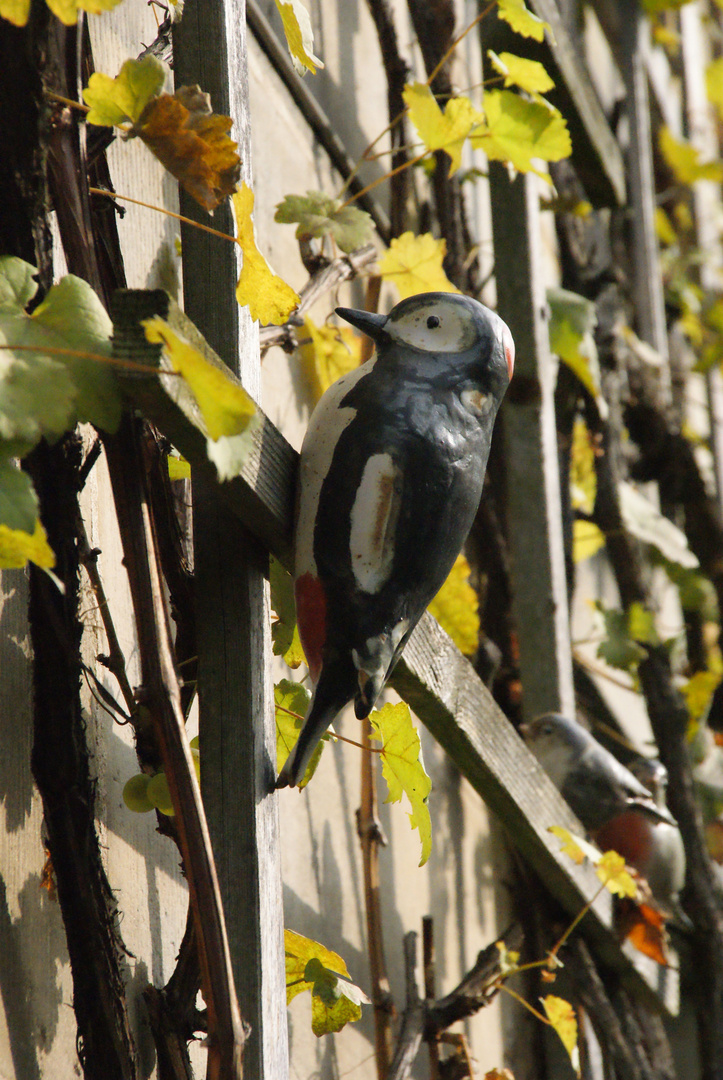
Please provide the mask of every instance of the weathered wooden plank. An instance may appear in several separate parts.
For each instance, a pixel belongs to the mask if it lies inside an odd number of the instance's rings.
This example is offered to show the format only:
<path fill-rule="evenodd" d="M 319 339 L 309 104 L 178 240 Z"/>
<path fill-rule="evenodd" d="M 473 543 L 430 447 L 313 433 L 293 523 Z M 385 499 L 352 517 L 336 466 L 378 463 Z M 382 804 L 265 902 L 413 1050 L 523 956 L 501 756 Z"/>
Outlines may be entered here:
<path fill-rule="evenodd" d="M 199 689 L 202 790 L 219 875 L 240 1008 L 252 1031 L 244 1052 L 244 1075 L 281 1080 L 288 1075 L 288 1059 L 278 807 L 268 788 L 275 769 L 275 739 L 268 585 L 268 550 L 220 499 L 217 483 L 204 471 L 193 476 L 195 573 L 199 643 Z M 174 31 L 175 77 L 178 84 L 198 83 L 211 97 L 215 111 L 231 115 L 242 161 L 242 178 L 251 184 L 245 0 L 198 0 Z M 184 304 L 188 314 L 251 394 L 258 396 L 260 387 L 258 329 L 235 299 L 239 248 L 186 225 L 182 231 Z M 214 224 L 231 233 L 230 208 L 227 201 L 215 213 Z M 186 196 L 181 207 L 188 216 L 209 220 Z"/>
<path fill-rule="evenodd" d="M 550 354 L 545 290 L 541 272 L 539 198 L 536 178 L 520 175 L 511 183 L 506 170 L 493 162 L 489 171 L 497 289 L 497 310 L 509 325 L 516 347 L 515 374 L 501 412 L 504 434 L 509 545 L 512 554 L 513 612 L 519 640 L 524 713 L 529 718 L 551 710 L 574 716 L 575 712 L 557 444 L 554 404 L 555 368 Z"/>
<path fill-rule="evenodd" d="M 599 882 L 589 870 L 577 868 L 558 854 L 557 843 L 545 830 L 552 823 L 581 831 L 581 827 L 471 667 L 434 620 L 426 615 L 410 640 L 392 681 L 488 805 L 498 814 L 513 838 L 569 913 L 574 916 L 596 893 Z M 254 462 L 237 480 L 219 486 L 226 504 L 251 530 L 261 521 L 264 528 L 256 535 L 287 567 L 291 565 L 290 531 L 293 511 L 293 500 L 276 498 L 277 481 L 289 493 L 293 490 L 298 456 L 265 418 L 257 443 L 266 444 L 266 453 L 254 453 Z M 184 406 L 174 404 L 153 376 L 124 376 L 130 398 L 158 425 L 193 464 L 195 471 L 210 472 L 205 458 L 205 441 L 186 395 L 178 395 Z M 634 990 L 661 1005 L 652 988 L 657 987 L 657 964 L 640 973 L 620 946 L 612 924 L 609 898 L 599 897 L 582 927 L 606 963 L 620 972 Z M 117 293 L 113 319 L 117 324 L 136 321 L 139 298 L 151 296 L 151 307 L 159 307 L 163 293 Z M 157 347 L 147 346 L 143 363 L 153 364 L 157 359 Z M 185 333 L 191 336 L 186 319 Z M 176 324 L 183 328 L 183 317 Z"/>
<path fill-rule="evenodd" d="M 530 0 L 529 6 L 552 27 L 552 36 L 547 32 L 542 43 L 513 34 L 509 25 L 492 13 L 482 21 L 481 32 L 484 48 L 490 47 L 498 52 L 502 49 L 542 62 L 555 82 L 555 89 L 545 95 L 562 113 L 568 122 L 573 146 L 572 161 L 589 198 L 595 206 L 620 206 L 626 202 L 626 185 L 624 161 L 618 144 L 609 126 L 593 84 L 554 0 Z"/>

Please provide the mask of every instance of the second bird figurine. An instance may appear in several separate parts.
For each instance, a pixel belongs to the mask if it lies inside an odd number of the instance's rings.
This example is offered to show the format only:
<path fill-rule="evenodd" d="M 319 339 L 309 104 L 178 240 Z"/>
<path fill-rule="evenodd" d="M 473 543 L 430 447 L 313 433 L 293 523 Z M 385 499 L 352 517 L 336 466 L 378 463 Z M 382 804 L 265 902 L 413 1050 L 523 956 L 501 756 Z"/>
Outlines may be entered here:
<path fill-rule="evenodd" d="M 494 420 L 513 371 L 514 347 L 508 327 L 494 312 L 469 297 L 448 293 L 425 293 L 403 300 L 386 316 L 339 307 L 336 313 L 375 341 L 376 353 L 369 361 L 339 379 L 326 392 L 313 412 L 301 452 L 295 548 L 295 591 L 299 632 L 315 689 L 300 736 L 278 778 L 277 787 L 298 785 L 322 735 L 345 705 L 353 699 L 357 718 L 368 716 L 418 620 L 447 577 L 467 537 L 481 498 Z"/>

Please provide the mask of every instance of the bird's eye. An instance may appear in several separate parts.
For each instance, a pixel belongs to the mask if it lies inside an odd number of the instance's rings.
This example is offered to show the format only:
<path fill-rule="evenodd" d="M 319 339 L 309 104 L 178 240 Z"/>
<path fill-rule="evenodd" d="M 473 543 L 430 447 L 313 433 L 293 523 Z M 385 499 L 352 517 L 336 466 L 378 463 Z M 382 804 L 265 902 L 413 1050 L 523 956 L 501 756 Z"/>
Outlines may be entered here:
<path fill-rule="evenodd" d="M 427 319 L 427 328 L 432 329 L 437 328 L 440 324 L 440 319 L 434 315 L 430 315 Z"/>

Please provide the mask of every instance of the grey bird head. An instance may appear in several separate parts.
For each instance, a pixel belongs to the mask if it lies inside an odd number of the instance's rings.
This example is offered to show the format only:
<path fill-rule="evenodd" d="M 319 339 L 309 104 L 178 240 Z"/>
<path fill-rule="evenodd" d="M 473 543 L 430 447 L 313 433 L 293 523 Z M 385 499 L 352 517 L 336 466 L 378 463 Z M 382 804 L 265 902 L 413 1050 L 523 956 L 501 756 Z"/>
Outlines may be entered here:
<path fill-rule="evenodd" d="M 637 809 L 656 820 L 676 824 L 664 806 L 658 807 L 647 788 L 585 729 L 578 723 L 558 714 L 546 714 L 519 728 L 527 745 L 585 827 L 592 832 L 626 809 Z"/>

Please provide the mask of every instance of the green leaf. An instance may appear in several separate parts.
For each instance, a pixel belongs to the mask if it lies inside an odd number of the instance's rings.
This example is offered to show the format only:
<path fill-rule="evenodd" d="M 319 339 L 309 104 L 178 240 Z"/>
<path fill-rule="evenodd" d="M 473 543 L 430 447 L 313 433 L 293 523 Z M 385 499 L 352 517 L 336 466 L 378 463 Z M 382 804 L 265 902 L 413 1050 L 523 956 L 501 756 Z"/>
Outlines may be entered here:
<path fill-rule="evenodd" d="M 709 65 L 706 70 L 705 76 L 706 90 L 709 101 L 713 104 L 717 111 L 720 119 L 723 119 L 723 58 L 719 58 Z"/>
<path fill-rule="evenodd" d="M 593 334 L 597 323 L 595 304 L 578 294 L 558 288 L 549 288 L 547 292 L 547 300 L 550 311 L 549 336 L 551 350 L 570 368 L 597 403 L 603 418 L 607 417 L 607 406 L 600 392 L 600 374 L 597 351 Z"/>
<path fill-rule="evenodd" d="M 38 287 L 34 277 L 37 272 L 36 268 L 19 258 L 12 256 L 2 256 L 0 260 L 0 314 L 16 314 L 24 310 L 35 295 Z"/>
<path fill-rule="evenodd" d="M 38 501 L 30 477 L 11 461 L 0 459 L 0 523 L 12 530 L 19 530 L 29 533 L 33 532 L 38 516 Z"/>
<path fill-rule="evenodd" d="M 628 615 L 619 609 L 606 609 L 600 602 L 596 602 L 597 609 L 603 615 L 605 630 L 608 637 L 598 645 L 597 655 L 612 667 L 622 670 L 634 675 L 637 671 L 637 664 L 647 656 L 647 651 L 630 637 Z"/>
<path fill-rule="evenodd" d="M 316 191 L 308 191 L 305 196 L 287 195 L 277 206 L 274 220 L 280 223 L 298 223 L 296 234 L 297 239 L 331 236 L 342 251 L 349 253 L 363 246 L 371 238 L 373 223 L 371 215 L 355 206 L 343 207 L 342 201 Z"/>
<path fill-rule="evenodd" d="M 509 24 L 514 31 L 525 37 L 529 37 L 539 42 L 543 41 L 545 28 L 551 33 L 551 28 L 549 24 L 540 19 L 528 10 L 523 0 L 498 0 L 498 16 Z"/>
<path fill-rule="evenodd" d="M 543 66 L 540 62 L 523 58 L 504 51 L 499 56 L 492 50 L 488 48 L 488 55 L 495 70 L 504 76 L 504 86 L 509 87 L 515 85 L 525 91 L 532 93 L 544 93 L 554 88 L 554 83 Z"/>
<path fill-rule="evenodd" d="M 273 655 L 282 656 L 289 667 L 296 670 L 305 659 L 297 628 L 293 580 L 291 576 L 276 558 L 272 555 L 270 559 L 270 584 L 271 606 L 276 615 L 276 619 L 272 624 Z"/>
<path fill-rule="evenodd" d="M 647 499 L 630 484 L 624 481 L 619 484 L 620 505 L 622 517 L 627 530 L 641 541 L 653 545 L 661 555 L 671 562 L 689 569 L 697 568 L 699 564 L 697 558 L 690 549 L 685 534 L 667 518 Z"/>
<path fill-rule="evenodd" d="M 389 789 L 389 795 L 385 802 L 398 802 L 405 792 L 414 810 L 409 816 L 411 827 L 419 829 L 422 848 L 420 867 L 429 859 L 432 845 L 431 820 L 427 803 L 432 784 L 421 759 L 421 745 L 418 733 L 413 725 L 408 705 L 402 702 L 396 705 L 388 704 L 381 709 L 371 713 L 370 720 L 376 738 L 383 742 L 382 759 L 382 770 Z"/>
<path fill-rule="evenodd" d="M 148 102 L 160 93 L 168 73 L 166 66 L 153 55 L 148 55 L 139 60 L 128 60 L 124 63 L 118 76 L 112 78 L 100 72 L 91 75 L 83 96 L 90 109 L 85 122 L 102 126 L 118 126 L 137 123 Z"/>
<path fill-rule="evenodd" d="M 310 991 L 312 995 L 312 1030 L 317 1037 L 339 1031 L 347 1023 L 361 1018 L 361 1005 L 370 1003 L 365 993 L 349 980 L 349 975 L 346 965 L 341 957 L 317 942 L 289 930 L 284 931 L 286 970 L 287 1004 L 301 992 Z"/>
<path fill-rule="evenodd" d="M 277 772 L 281 770 L 299 736 L 311 698 L 309 690 L 302 684 L 283 678 L 274 688 L 274 694 L 276 709 L 276 736 Z M 300 789 L 306 786 L 314 774 L 319 763 L 325 742 L 334 738 L 333 728 L 329 728 L 324 734 L 312 757 L 299 787 Z"/>
<path fill-rule="evenodd" d="M 508 90 L 486 92 L 484 100 L 486 123 L 472 133 L 470 139 L 473 146 L 483 150 L 489 159 L 507 162 L 520 172 L 535 171 L 531 159 L 538 158 L 548 161 L 555 161 L 571 156 L 572 146 L 566 122 L 559 112 L 540 100 L 531 102 Z"/>

